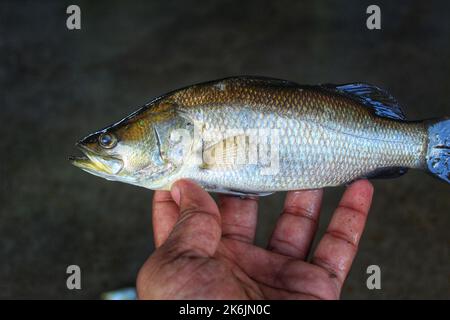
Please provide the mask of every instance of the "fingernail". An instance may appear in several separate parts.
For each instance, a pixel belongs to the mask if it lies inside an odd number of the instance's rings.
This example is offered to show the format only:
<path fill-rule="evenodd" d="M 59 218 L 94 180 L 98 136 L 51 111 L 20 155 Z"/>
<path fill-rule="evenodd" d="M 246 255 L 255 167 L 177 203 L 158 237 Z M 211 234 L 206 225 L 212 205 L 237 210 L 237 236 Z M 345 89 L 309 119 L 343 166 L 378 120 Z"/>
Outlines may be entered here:
<path fill-rule="evenodd" d="M 178 205 L 180 204 L 181 192 L 179 187 L 176 184 L 172 186 L 171 191 L 171 195 L 173 199 L 177 204 Z"/>

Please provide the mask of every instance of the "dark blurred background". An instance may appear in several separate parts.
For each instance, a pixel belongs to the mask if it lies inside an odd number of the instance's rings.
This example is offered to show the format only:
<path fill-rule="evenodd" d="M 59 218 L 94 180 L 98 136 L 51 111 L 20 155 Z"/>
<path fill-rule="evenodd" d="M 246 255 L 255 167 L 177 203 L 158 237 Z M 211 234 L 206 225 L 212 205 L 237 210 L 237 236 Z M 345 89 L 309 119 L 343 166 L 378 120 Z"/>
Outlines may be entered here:
<path fill-rule="evenodd" d="M 450 1 L 270 1 L 165 1 L 0 1 L 0 147 L 1 153 L 0 180 L 0 298 L 98 298 L 102 292 L 134 284 L 137 271 L 153 249 L 151 226 L 151 191 L 100 179 L 72 167 L 66 157 L 76 152 L 73 143 L 83 136 L 122 118 L 153 97 L 182 86 L 226 76 L 245 74 L 272 76 L 307 84 L 364 81 L 386 88 L 405 106 L 405 112 L 411 120 L 450 114 Z M 341 296 L 347 299 L 450 298 L 450 213 L 450 187 L 421 172 L 411 172 L 402 178 L 375 182 L 375 199 L 357 258 Z M 284 193 L 262 198 L 257 243 L 264 246 L 282 205 Z M 344 188 L 327 189 L 321 220 L 322 232 Z M 382 15 L 382 31 L 371 31 L 366 28 L 366 7 L 371 4 L 379 4 Z M 66 287 L 66 266 L 78 264 L 82 271 L 82 290 L 69 291 Z M 382 289 L 371 291 L 366 288 L 366 267 L 372 264 L 380 265 L 382 273 Z M 69 31 L 66 27 L 66 8 L 70 3 L 81 6 L 81 31 Z"/>

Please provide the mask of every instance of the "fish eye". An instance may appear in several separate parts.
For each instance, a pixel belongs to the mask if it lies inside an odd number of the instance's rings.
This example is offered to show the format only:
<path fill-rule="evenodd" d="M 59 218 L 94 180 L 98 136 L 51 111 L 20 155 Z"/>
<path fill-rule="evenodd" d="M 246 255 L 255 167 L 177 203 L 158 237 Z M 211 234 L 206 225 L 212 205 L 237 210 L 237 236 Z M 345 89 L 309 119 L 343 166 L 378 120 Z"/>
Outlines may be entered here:
<path fill-rule="evenodd" d="M 117 140 L 115 136 L 109 133 L 103 133 L 99 136 L 98 140 L 100 145 L 105 148 L 112 148 L 117 144 Z"/>

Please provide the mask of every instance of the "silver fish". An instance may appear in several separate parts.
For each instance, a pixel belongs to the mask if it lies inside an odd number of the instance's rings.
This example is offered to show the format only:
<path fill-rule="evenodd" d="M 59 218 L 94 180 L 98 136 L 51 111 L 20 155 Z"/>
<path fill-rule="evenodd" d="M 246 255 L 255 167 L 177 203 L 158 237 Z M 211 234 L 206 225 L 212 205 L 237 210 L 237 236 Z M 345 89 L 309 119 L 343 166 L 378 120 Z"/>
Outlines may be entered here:
<path fill-rule="evenodd" d="M 77 144 L 86 156 L 71 158 L 73 164 L 90 173 L 111 180 L 120 181 L 152 189 L 168 190 L 175 181 L 182 178 L 192 179 L 209 191 L 241 195 L 264 195 L 279 191 L 319 188 L 345 184 L 359 178 L 392 177 L 403 175 L 409 168 L 427 171 L 450 184 L 450 119 L 407 121 L 397 101 L 386 91 L 368 84 L 323 85 L 307 86 L 283 80 L 260 77 L 234 77 L 199 84 L 176 90 L 155 99 L 119 122 L 87 136 Z"/>

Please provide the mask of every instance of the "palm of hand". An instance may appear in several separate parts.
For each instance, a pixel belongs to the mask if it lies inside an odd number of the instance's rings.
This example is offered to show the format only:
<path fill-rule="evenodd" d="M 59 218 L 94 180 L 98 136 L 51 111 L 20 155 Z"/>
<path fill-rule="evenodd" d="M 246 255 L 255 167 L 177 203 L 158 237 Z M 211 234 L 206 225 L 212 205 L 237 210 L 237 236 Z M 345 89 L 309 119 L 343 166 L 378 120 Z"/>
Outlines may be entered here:
<path fill-rule="evenodd" d="M 153 205 L 153 220 L 156 250 L 140 270 L 137 282 L 139 298 L 174 299 L 337 299 L 353 260 L 371 201 L 373 187 L 366 181 L 359 181 L 350 186 L 344 195 L 326 232 L 309 262 L 305 260 L 307 256 L 316 230 L 322 196 L 322 190 L 301 191 L 288 193 L 284 209 L 276 225 L 267 250 L 253 245 L 257 215 L 257 200 L 221 196 L 218 206 L 208 194 L 190 181 L 180 181 L 177 185 L 179 192 L 156 192 Z"/>

